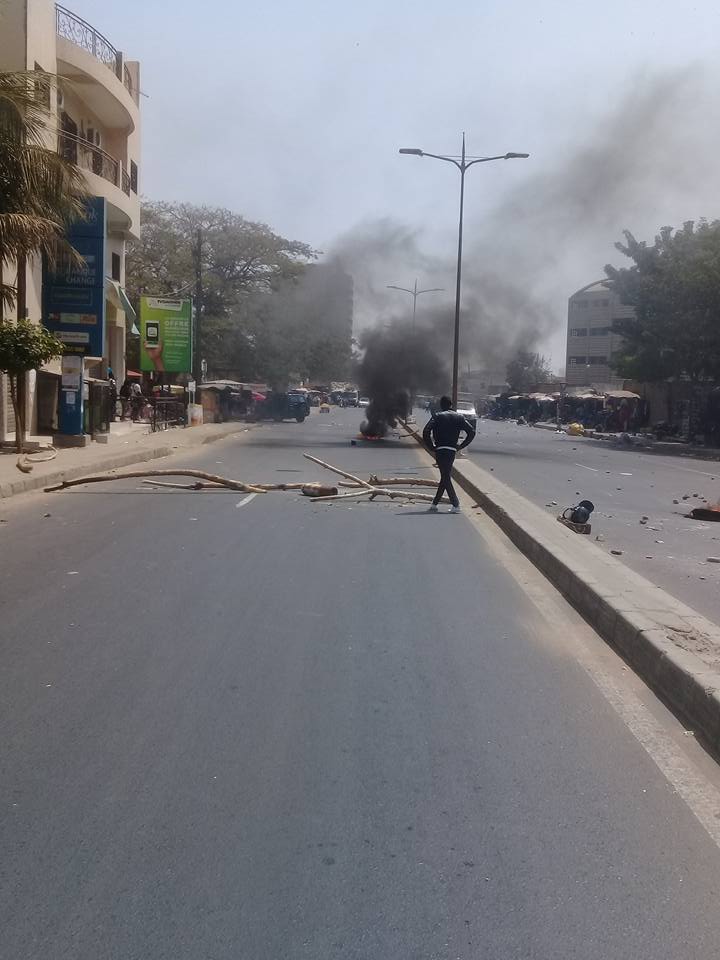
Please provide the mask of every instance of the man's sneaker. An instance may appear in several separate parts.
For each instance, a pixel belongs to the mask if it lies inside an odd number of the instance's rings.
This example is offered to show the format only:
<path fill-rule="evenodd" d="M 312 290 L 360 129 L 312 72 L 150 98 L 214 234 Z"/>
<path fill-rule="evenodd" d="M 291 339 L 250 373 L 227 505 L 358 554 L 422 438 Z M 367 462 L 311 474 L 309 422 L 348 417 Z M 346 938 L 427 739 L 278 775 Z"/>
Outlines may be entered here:
<path fill-rule="evenodd" d="M 433 513 L 437 513 L 438 511 L 438 506 L 432 503 L 428 509 L 428 512 Z"/>
<path fill-rule="evenodd" d="M 453 514 L 457 514 L 461 513 L 461 508 L 458 504 L 457 506 L 452 506 L 449 511 L 449 513 Z"/>

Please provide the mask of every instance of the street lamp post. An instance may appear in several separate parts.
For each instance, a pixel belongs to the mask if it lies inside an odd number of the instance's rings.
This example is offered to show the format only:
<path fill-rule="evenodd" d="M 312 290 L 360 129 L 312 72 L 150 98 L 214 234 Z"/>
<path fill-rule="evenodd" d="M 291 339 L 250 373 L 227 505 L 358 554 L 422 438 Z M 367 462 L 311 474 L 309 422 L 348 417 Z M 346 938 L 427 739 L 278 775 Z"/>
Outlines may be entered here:
<path fill-rule="evenodd" d="M 452 386 L 452 399 L 453 407 L 457 406 L 458 382 L 459 344 L 461 289 L 463 226 L 464 196 L 464 183 L 466 171 L 475 164 L 498 160 L 529 158 L 529 153 L 507 153 L 503 155 L 488 157 L 466 157 L 465 136 L 463 132 L 462 143 L 462 151 L 460 157 L 447 155 L 438 155 L 426 152 L 417 148 L 403 148 L 399 150 L 400 154 L 432 158 L 445 161 L 454 164 L 460 172 L 460 203 L 458 237 L 458 246 L 454 332 Z"/>
<path fill-rule="evenodd" d="M 445 288 L 431 288 L 418 290 L 417 286 L 418 282 L 416 278 L 413 289 L 403 287 L 395 285 L 386 285 L 386 289 L 392 289 L 408 293 L 413 297 L 413 317 L 412 321 L 413 331 L 415 328 L 417 298 L 421 295 L 433 292 L 443 292 Z"/>

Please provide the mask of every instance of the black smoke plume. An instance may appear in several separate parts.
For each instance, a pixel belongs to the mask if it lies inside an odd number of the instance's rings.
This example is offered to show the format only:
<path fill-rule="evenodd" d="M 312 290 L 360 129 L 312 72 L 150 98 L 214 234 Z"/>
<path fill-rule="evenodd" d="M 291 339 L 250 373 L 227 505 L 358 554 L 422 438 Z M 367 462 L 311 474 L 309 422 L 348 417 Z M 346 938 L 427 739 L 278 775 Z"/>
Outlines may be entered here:
<path fill-rule="evenodd" d="M 361 429 L 366 436 L 384 436 L 388 428 L 396 425 L 398 418 L 406 418 L 410 412 L 411 398 L 419 392 L 436 393 L 443 389 L 447 381 L 447 373 L 438 357 L 431 332 L 402 323 L 396 323 L 389 328 L 377 327 L 366 331 L 359 340 L 364 353 L 357 370 L 357 379 L 361 394 L 371 399 Z"/>
<path fill-rule="evenodd" d="M 556 361 L 564 359 L 568 296 L 586 284 L 603 277 L 603 265 L 616 255 L 613 244 L 627 227 L 638 237 L 652 238 L 660 226 L 717 214 L 715 165 L 720 141 L 719 107 L 712 78 L 699 66 L 634 77 L 625 97 L 612 103 L 604 116 L 588 116 L 567 132 L 567 141 L 542 152 L 535 143 L 522 141 L 532 158 L 498 167 L 494 184 L 509 184 L 495 203 L 479 209 L 490 171 L 480 167 L 469 174 L 466 214 L 460 346 L 461 371 L 470 365 L 502 371 L 518 348 L 544 351 L 550 346 Z M 387 218 L 357 224 L 332 246 L 355 281 L 355 329 L 409 315 L 413 304 L 408 296 L 386 288 L 389 283 L 410 287 L 417 276 L 422 287 L 445 289 L 417 300 L 417 323 L 435 329 L 441 357 L 452 334 L 456 263 L 455 206 L 442 215 L 448 231 L 442 238 L 431 232 L 432 223 L 421 227 Z M 429 161 L 398 157 L 423 192 L 431 190 L 441 172 Z"/>

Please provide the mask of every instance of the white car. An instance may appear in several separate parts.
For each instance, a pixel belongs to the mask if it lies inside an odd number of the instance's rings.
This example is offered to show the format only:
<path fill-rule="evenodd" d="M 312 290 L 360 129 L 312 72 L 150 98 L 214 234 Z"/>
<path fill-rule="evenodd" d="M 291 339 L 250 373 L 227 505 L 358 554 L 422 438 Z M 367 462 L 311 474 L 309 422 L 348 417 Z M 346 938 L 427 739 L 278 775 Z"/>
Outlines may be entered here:
<path fill-rule="evenodd" d="M 369 398 L 365 397 L 360 397 L 358 401 L 358 407 L 367 407 L 369 404 Z"/>
<path fill-rule="evenodd" d="M 476 429 L 477 427 L 477 412 L 474 403 L 467 401 L 458 401 L 457 406 L 457 412 L 463 415 L 471 424 Z"/>

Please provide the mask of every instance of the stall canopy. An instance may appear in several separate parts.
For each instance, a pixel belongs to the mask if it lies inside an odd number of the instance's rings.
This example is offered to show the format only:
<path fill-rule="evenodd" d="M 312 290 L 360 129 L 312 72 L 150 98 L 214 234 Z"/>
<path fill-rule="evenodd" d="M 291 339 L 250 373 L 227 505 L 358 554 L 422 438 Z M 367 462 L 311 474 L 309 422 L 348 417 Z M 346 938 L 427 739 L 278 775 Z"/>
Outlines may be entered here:
<path fill-rule="evenodd" d="M 605 394 L 605 396 L 610 398 L 617 399 L 640 399 L 639 395 L 633 392 L 624 390 L 616 390 L 614 391 L 610 391 Z"/>

